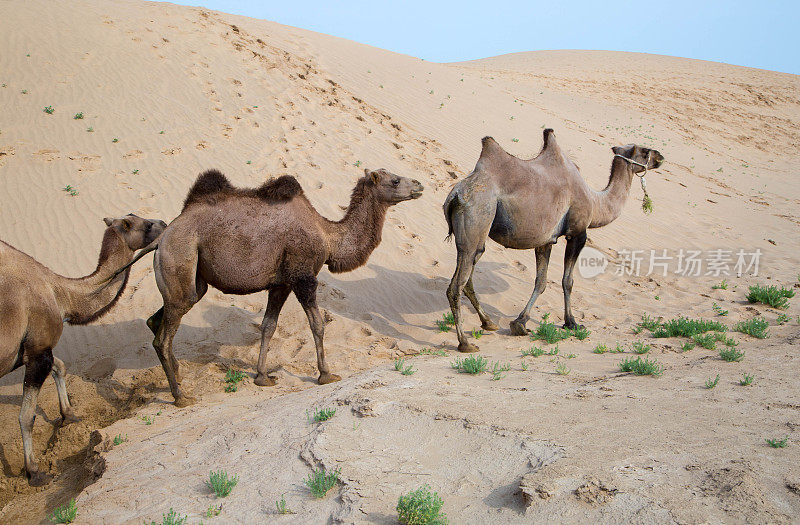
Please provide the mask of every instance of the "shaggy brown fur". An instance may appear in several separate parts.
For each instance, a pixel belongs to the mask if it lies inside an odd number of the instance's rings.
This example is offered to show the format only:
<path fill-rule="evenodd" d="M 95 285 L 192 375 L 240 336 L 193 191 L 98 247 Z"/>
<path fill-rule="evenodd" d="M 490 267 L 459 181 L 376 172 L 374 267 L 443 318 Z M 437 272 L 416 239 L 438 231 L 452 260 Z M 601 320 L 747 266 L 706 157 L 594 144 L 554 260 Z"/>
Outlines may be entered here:
<path fill-rule="evenodd" d="M 447 197 L 443 207 L 449 233 L 455 240 L 457 251 L 457 267 L 446 293 L 454 316 L 460 352 L 478 352 L 477 346 L 468 342 L 462 328 L 460 313 L 460 296 L 463 291 L 478 313 L 484 329 L 495 330 L 499 327 L 490 320 L 479 304 L 472 282 L 473 268 L 484 252 L 486 236 L 508 248 L 521 249 L 535 249 L 537 269 L 534 291 L 525 308 L 511 324 L 511 332 L 516 335 L 526 335 L 525 324 L 536 298 L 544 291 L 551 247 L 563 235 L 567 240 L 562 286 L 565 304 L 564 327 L 577 328 L 570 304 L 574 265 L 586 241 L 586 229 L 607 225 L 619 215 L 629 192 L 633 175 L 644 170 L 640 164 L 652 169 L 659 167 L 664 157 L 657 151 L 631 144 L 612 148 L 614 155 L 609 183 L 601 192 L 592 191 L 580 175 L 578 167 L 559 148 L 552 129 L 544 129 L 542 151 L 534 158 L 526 161 L 507 153 L 491 136 L 482 139 L 482 150 L 475 168 L 469 176 L 455 185 Z"/>
<path fill-rule="evenodd" d="M 350 204 L 342 220 L 334 222 L 323 217 L 316 211 L 292 177 L 281 177 L 255 190 L 234 189 L 219 172 L 207 172 L 200 176 L 191 191 L 183 211 L 168 227 L 159 243 L 154 260 L 155 277 L 165 305 L 147 321 L 155 336 L 153 344 L 167 376 L 176 406 L 186 406 L 194 401 L 181 391 L 179 365 L 172 351 L 172 341 L 183 315 L 204 296 L 209 285 L 226 293 L 247 294 L 269 289 L 268 303 L 262 324 L 262 336 L 255 383 L 262 386 L 273 385 L 275 381 L 267 376 L 266 361 L 270 340 L 276 328 L 278 315 L 289 294 L 293 292 L 305 310 L 315 341 L 320 385 L 340 379 L 331 373 L 326 361 L 323 346 L 324 324 L 316 303 L 317 274 L 325 263 L 332 272 L 350 271 L 364 264 L 380 242 L 386 211 L 391 205 L 422 196 L 421 183 L 382 170 L 366 171 L 353 190 Z"/>
<path fill-rule="evenodd" d="M 39 470 L 32 448 L 32 433 L 39 390 L 47 375 L 52 372 L 56 384 L 63 425 L 77 420 L 70 405 L 65 384 L 65 365 L 51 354 L 60 337 L 63 323 L 84 324 L 99 318 L 114 305 L 123 291 L 128 278 L 128 271 L 115 276 L 114 272 L 132 259 L 135 250 L 142 248 L 155 240 L 167 225 L 162 221 L 143 219 L 132 214 L 118 219 L 104 219 L 108 227 L 105 231 L 97 267 L 93 273 L 83 278 L 68 278 L 56 274 L 29 256 L 0 241 L 0 377 L 25 364 L 26 368 L 23 389 L 23 399 L 19 419 L 22 433 L 26 472 L 31 485 L 37 486 L 47 483 L 52 476 Z M 110 282 L 101 287 L 112 276 Z"/>
<path fill-rule="evenodd" d="M 188 193 L 183 206 L 183 212 L 191 205 L 202 203 L 214 205 L 227 198 L 234 197 L 253 197 L 269 202 L 273 202 L 289 200 L 303 193 L 302 187 L 293 176 L 286 175 L 268 181 L 258 188 L 248 189 L 237 188 L 231 184 L 225 176 L 219 170 L 207 170 L 198 177 Z"/>

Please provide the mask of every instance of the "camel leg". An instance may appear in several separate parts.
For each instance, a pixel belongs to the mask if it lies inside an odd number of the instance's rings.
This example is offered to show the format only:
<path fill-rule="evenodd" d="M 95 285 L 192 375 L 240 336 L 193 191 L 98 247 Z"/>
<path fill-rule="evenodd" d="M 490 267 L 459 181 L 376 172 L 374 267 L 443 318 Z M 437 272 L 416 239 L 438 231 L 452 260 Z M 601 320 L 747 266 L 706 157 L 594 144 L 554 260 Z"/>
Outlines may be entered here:
<path fill-rule="evenodd" d="M 536 275 L 534 289 L 530 298 L 525 307 L 516 319 L 510 323 L 510 327 L 512 334 L 518 336 L 527 335 L 527 330 L 525 326 L 529 318 L 530 311 L 538 297 L 543 293 L 546 287 L 547 273 L 552 245 L 548 244 L 535 249 L 536 263 Z"/>
<path fill-rule="evenodd" d="M 587 235 L 585 231 L 571 237 L 567 242 L 564 261 L 564 272 L 562 280 L 562 285 L 564 296 L 565 309 L 564 320 L 564 328 L 573 329 L 580 327 L 575 320 L 571 310 L 571 294 L 573 283 L 573 272 L 576 261 L 587 240 Z"/>
<path fill-rule="evenodd" d="M 160 360 L 168 380 L 171 391 L 177 407 L 184 407 L 195 403 L 196 399 L 191 396 L 183 394 L 180 387 L 180 383 L 177 378 L 177 363 L 172 352 L 172 344 L 175 333 L 180 325 L 180 321 L 182 317 L 190 308 L 180 308 L 170 305 L 165 304 L 162 321 L 156 333 L 153 341 L 153 345 Z"/>
<path fill-rule="evenodd" d="M 38 396 L 41 387 L 48 374 L 50 374 L 53 364 L 53 358 L 51 349 L 46 349 L 43 353 L 31 358 L 26 367 L 23 386 L 23 398 L 19 418 L 22 436 L 25 467 L 30 486 L 42 486 L 52 481 L 52 476 L 44 472 L 40 471 L 33 452 L 33 429 Z"/>
<path fill-rule="evenodd" d="M 267 307 L 261 325 L 261 344 L 257 367 L 258 372 L 254 382 L 258 386 L 274 386 L 275 382 L 273 379 L 267 376 L 266 363 L 269 348 L 269 344 L 274 334 L 280 312 L 291 290 L 289 287 L 285 286 L 270 288 Z"/>
<path fill-rule="evenodd" d="M 481 245 L 475 256 L 474 263 L 468 279 L 464 287 L 464 293 L 470 301 L 475 309 L 481 321 L 483 330 L 494 331 L 499 329 L 499 326 L 494 323 L 484 311 L 480 305 L 477 296 L 474 291 L 472 278 L 474 273 L 475 266 L 485 250 L 485 245 Z"/>
<path fill-rule="evenodd" d="M 53 366 L 51 372 L 56 385 L 62 421 L 62 426 L 81 421 L 74 413 L 72 409 L 66 387 L 65 379 L 66 375 L 66 369 L 64 363 L 59 359 L 53 356 Z"/>
<path fill-rule="evenodd" d="M 466 252 L 459 249 L 458 252 L 456 270 L 447 291 L 447 295 L 454 318 L 457 337 L 459 342 L 458 351 L 468 353 L 476 352 L 480 349 L 475 345 L 468 342 L 462 327 L 462 323 L 460 313 L 460 297 L 472 273 L 474 267 L 475 255 L 473 252 Z"/>
<path fill-rule="evenodd" d="M 324 331 L 324 321 L 319 311 L 316 300 L 317 279 L 311 275 L 311 277 L 301 278 L 293 285 L 293 290 L 298 300 L 306 313 L 315 343 L 317 355 L 317 362 L 320 375 L 318 379 L 319 384 L 326 384 L 341 380 L 341 376 L 331 373 L 326 361 L 323 343 Z"/>

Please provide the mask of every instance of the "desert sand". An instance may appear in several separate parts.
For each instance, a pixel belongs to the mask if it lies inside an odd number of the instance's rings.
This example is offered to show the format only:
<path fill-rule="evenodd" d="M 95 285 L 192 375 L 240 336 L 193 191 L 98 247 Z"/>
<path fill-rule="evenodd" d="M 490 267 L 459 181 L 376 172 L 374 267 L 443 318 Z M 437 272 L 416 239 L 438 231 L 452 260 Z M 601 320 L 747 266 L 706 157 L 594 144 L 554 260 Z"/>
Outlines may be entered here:
<path fill-rule="evenodd" d="M 326 318 L 326 350 L 341 383 L 317 386 L 313 340 L 304 313 L 293 296 L 282 311 L 270 358 L 279 382 L 271 388 L 252 385 L 266 293 L 235 297 L 212 290 L 184 319 L 173 346 L 189 389 L 201 402 L 186 409 L 175 409 L 144 320 L 162 305 L 148 257 L 134 268 L 127 291 L 112 312 L 88 327 L 67 327 L 54 353 L 67 363 L 69 393 L 82 422 L 61 428 L 54 383 L 45 381 L 35 428 L 36 455 L 57 479 L 39 490 L 25 483 L 18 423 L 22 369 L 0 379 L 0 522 L 43 523 L 54 507 L 76 498 L 79 523 L 148 523 L 173 508 L 194 523 L 396 523 L 397 496 L 425 484 L 439 492 L 451 523 L 599 522 L 610 523 L 787 523 L 800 521 L 799 298 L 780 311 L 744 300 L 749 284 L 774 284 L 798 288 L 800 203 L 800 76 L 656 55 L 590 51 L 527 52 L 456 64 L 439 64 L 279 24 L 195 8 L 137 1 L 31 2 L 0 3 L 0 238 L 66 276 L 88 275 L 95 266 L 106 217 L 131 213 L 171 221 L 198 172 L 218 167 L 237 185 L 253 186 L 282 173 L 296 176 L 315 207 L 328 218 L 339 219 L 362 169 L 382 167 L 424 182 L 424 196 L 390 209 L 381 244 L 364 267 L 345 275 L 321 271 L 319 301 Z M 644 216 L 637 181 L 619 220 L 589 233 L 589 244 L 609 259 L 608 271 L 590 279 L 576 273 L 572 308 L 591 336 L 560 342 L 558 356 L 521 357 L 521 351 L 547 344 L 509 335 L 508 326 L 531 296 L 535 266 L 533 252 L 508 250 L 490 241 L 475 273 L 475 289 L 499 330 L 475 341 L 488 361 L 511 365 L 499 380 L 454 371 L 456 335 L 440 332 L 435 323 L 448 308 L 445 292 L 456 262 L 440 206 L 451 186 L 473 169 L 483 136 L 491 135 L 512 154 L 528 159 L 538 152 L 544 127 L 551 127 L 592 188 L 602 189 L 608 180 L 612 146 L 634 142 L 660 150 L 667 162 L 646 177 L 655 212 Z M 761 314 L 771 325 L 767 340 L 732 332 L 745 358 L 732 364 L 700 346 L 684 353 L 681 338 L 655 339 L 632 330 L 643 314 L 669 319 L 683 315 L 734 324 Z M 674 257 L 680 250 L 761 250 L 758 274 L 681 276 L 673 271 L 618 275 L 614 269 L 628 250 L 665 250 Z M 562 240 L 553 250 L 547 289 L 533 309 L 530 329 L 546 314 L 562 323 Z M 618 364 L 642 340 L 665 369 L 660 379 L 620 373 Z M 341 468 L 341 483 L 322 500 L 313 499 L 302 481 L 319 466 Z M 222 468 L 240 477 L 228 498 L 217 501 L 204 484 L 209 471 Z M 225 393 L 223 376 L 230 366 L 249 375 L 235 393 Z M 338 412 L 326 423 L 308 424 L 306 411 L 328 407 Z M 394 370 L 393 360 L 404 356 L 417 372 L 404 376 Z M 465 328 L 479 328 L 478 317 L 464 300 Z M 623 354 L 594 354 L 597 344 L 624 347 Z M 292 515 L 277 515 L 274 503 L 284 494 Z M 764 439 L 786 437 L 787 448 L 770 448 Z M 211 504 L 223 506 L 215 519 L 202 516 Z M 756 377 L 750 387 L 737 384 L 744 372 Z M 721 381 L 713 390 L 703 385 L 718 373 Z M 726 278 L 728 289 L 711 289 Z M 117 434 L 128 441 L 110 446 Z M 716 315 L 714 303 L 730 314 Z"/>

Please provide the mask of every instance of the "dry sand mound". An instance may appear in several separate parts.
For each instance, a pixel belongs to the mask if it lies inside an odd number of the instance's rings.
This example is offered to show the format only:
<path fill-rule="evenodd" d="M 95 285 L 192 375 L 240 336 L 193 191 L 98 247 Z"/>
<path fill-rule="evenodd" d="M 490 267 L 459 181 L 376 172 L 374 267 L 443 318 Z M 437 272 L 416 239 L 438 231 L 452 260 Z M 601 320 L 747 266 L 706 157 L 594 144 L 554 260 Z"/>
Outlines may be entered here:
<path fill-rule="evenodd" d="M 745 304 L 747 285 L 797 283 L 800 180 L 796 177 L 800 134 L 800 79 L 793 75 L 652 55 L 576 51 L 523 53 L 458 64 L 439 64 L 277 24 L 193 8 L 136 1 L 51 3 L 39 1 L 0 4 L 0 178 L 0 237 L 64 275 L 79 276 L 94 269 L 105 217 L 133 212 L 146 217 L 174 218 L 195 175 L 208 168 L 222 169 L 236 185 L 253 186 L 285 172 L 297 176 L 311 202 L 327 217 L 338 219 L 363 168 L 383 167 L 424 182 L 424 197 L 390 210 L 381 244 L 365 267 L 348 274 L 321 273 L 320 303 L 326 313 L 326 347 L 333 370 L 346 378 L 340 385 L 315 386 L 314 344 L 301 307 L 291 298 L 283 312 L 270 358 L 279 378 L 276 388 L 258 389 L 248 379 L 236 394 L 224 394 L 223 372 L 230 366 L 253 373 L 266 294 L 228 296 L 213 290 L 185 317 L 174 344 L 189 389 L 202 397 L 201 405 L 175 411 L 143 321 L 161 305 L 147 261 L 136 267 L 117 309 L 91 327 L 67 327 L 55 352 L 69 367 L 68 387 L 83 423 L 60 429 L 53 383 L 45 382 L 35 432 L 36 452 L 57 480 L 45 489 L 30 489 L 24 481 L 17 416 L 21 394 L 21 370 L 0 379 L 0 504 L 3 521 L 38 522 L 55 506 L 76 495 L 84 523 L 154 520 L 171 507 L 196 518 L 212 503 L 201 482 L 209 470 L 222 467 L 241 474 L 241 483 L 223 504 L 224 522 L 263 520 L 282 492 L 297 513 L 285 522 L 352 521 L 391 522 L 398 494 L 427 482 L 441 493 L 454 523 L 552 520 L 621 522 L 790 521 L 800 512 L 797 430 L 797 299 L 787 312 L 793 321 L 778 326 L 778 310 Z M 590 280 L 577 276 L 572 307 L 592 332 L 589 340 L 561 342 L 559 357 L 521 358 L 530 341 L 510 336 L 506 326 L 528 300 L 533 285 L 534 255 L 490 244 L 475 273 L 475 288 L 487 311 L 504 329 L 477 342 L 492 361 L 513 364 L 501 381 L 453 373 L 447 357 L 415 358 L 412 377 L 390 371 L 389 359 L 431 348 L 454 349 L 455 336 L 433 326 L 448 306 L 444 293 L 455 264 L 440 206 L 450 186 L 474 166 L 482 135 L 492 135 L 515 156 L 535 156 L 544 126 L 551 127 L 595 189 L 606 184 L 613 145 L 635 142 L 661 150 L 668 162 L 648 179 L 656 213 L 643 218 L 636 186 L 619 220 L 590 234 L 590 244 L 610 257 L 610 270 Z M 769 340 L 734 335 L 747 357 L 731 365 L 700 348 L 681 354 L 678 339 L 648 340 L 666 371 L 660 380 L 617 375 L 618 356 L 592 354 L 593 346 L 645 338 L 630 331 L 640 315 L 714 317 L 713 302 L 728 310 L 727 325 L 761 314 L 773 324 Z M 711 250 L 761 250 L 760 275 L 728 276 L 728 290 L 711 290 L 724 276 L 620 275 L 611 272 L 624 249 Z M 312 501 L 301 481 L 316 465 L 342 466 L 343 484 L 327 500 Z M 532 313 L 560 319 L 561 244 L 554 249 L 549 286 Z M 89 440 L 90 431 L 112 424 L 102 435 L 128 434 L 128 442 L 109 451 Z M 337 417 L 317 428 L 304 422 L 307 408 L 337 405 Z M 790 435 L 790 447 L 771 450 L 763 438 Z M 747 389 L 735 383 L 744 371 L 757 377 Z M 718 372 L 722 380 L 713 391 L 701 386 Z M 478 325 L 477 316 L 465 307 L 467 329 Z M 570 368 L 569 376 L 556 375 L 554 360 Z M 150 426 L 139 419 L 163 411 Z"/>

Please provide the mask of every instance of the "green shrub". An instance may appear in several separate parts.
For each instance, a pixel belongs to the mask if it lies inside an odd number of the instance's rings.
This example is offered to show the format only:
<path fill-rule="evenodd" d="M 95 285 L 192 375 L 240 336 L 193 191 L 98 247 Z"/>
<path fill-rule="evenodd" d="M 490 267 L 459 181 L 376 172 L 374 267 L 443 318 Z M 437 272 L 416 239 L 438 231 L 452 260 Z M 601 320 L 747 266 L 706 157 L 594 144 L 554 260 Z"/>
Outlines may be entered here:
<path fill-rule="evenodd" d="M 747 296 L 747 300 L 751 303 L 759 302 L 770 306 L 774 308 L 779 308 L 783 309 L 788 307 L 788 298 L 794 297 L 795 293 L 792 289 L 783 287 L 779 288 L 775 286 L 763 286 L 757 285 L 755 286 L 750 286 Z"/>
<path fill-rule="evenodd" d="M 481 356 L 470 356 L 464 359 L 458 358 L 453 362 L 451 363 L 451 367 L 460 371 L 461 372 L 475 375 L 485 372 L 489 362 Z"/>
<path fill-rule="evenodd" d="M 76 519 L 77 513 L 77 505 L 74 498 L 67 503 L 56 508 L 50 517 L 50 520 L 55 523 L 62 524 L 67 524 L 71 523 Z"/>
<path fill-rule="evenodd" d="M 761 339 L 767 338 L 769 335 L 768 330 L 769 324 L 765 319 L 756 317 L 747 321 L 743 321 L 737 324 L 734 329 L 739 332 Z"/>
<path fill-rule="evenodd" d="M 408 525 L 447 525 L 447 520 L 446 515 L 441 512 L 443 501 L 436 492 L 431 492 L 429 485 L 425 485 L 420 488 L 405 495 L 400 496 L 396 509 L 398 514 L 398 521 L 403 524 Z"/>
<path fill-rule="evenodd" d="M 178 515 L 176 511 L 172 508 L 170 508 L 169 512 L 165 514 L 162 514 L 162 522 L 160 523 L 153 521 L 150 522 L 150 525 L 186 525 L 188 518 L 186 515 L 182 516 Z"/>
<path fill-rule="evenodd" d="M 619 366 L 621 371 L 632 373 L 636 375 L 651 375 L 655 377 L 659 377 L 663 374 L 664 368 L 654 359 L 650 361 L 647 357 L 643 360 L 640 356 L 635 359 L 631 358 L 627 358 L 622 361 Z"/>
<path fill-rule="evenodd" d="M 738 362 L 742 360 L 745 355 L 745 352 L 741 352 L 734 348 L 728 348 L 719 351 L 719 354 L 722 359 L 728 362 Z"/>
<path fill-rule="evenodd" d="M 682 316 L 663 323 L 653 331 L 653 336 L 657 338 L 674 337 L 682 336 L 685 337 L 691 337 L 695 335 L 711 331 L 726 332 L 727 328 L 724 324 L 714 321 L 699 319 L 690 319 Z"/>
<path fill-rule="evenodd" d="M 223 498 L 228 496 L 239 481 L 238 475 L 231 478 L 228 475 L 226 471 L 220 470 L 215 472 L 214 471 L 210 472 L 209 480 L 206 481 L 207 486 L 212 490 L 217 497 Z"/>
<path fill-rule="evenodd" d="M 320 468 L 313 471 L 305 481 L 315 498 L 321 498 L 325 496 L 329 490 L 335 486 L 338 482 L 341 469 L 339 467 L 328 472 L 324 468 Z"/>

